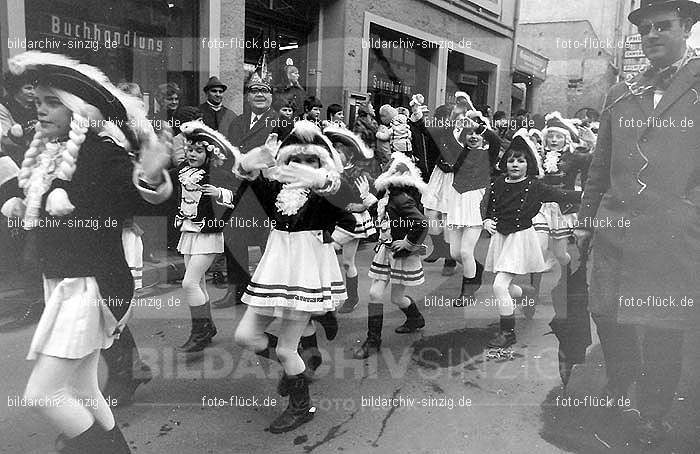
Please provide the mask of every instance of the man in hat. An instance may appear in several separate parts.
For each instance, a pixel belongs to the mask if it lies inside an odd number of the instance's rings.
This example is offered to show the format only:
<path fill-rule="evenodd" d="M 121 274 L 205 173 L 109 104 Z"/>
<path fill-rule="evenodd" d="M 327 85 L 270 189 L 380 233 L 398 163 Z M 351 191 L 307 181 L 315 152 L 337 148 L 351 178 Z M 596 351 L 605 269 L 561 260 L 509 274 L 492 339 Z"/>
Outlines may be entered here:
<path fill-rule="evenodd" d="M 206 101 L 199 106 L 203 114 L 203 120 L 206 125 L 213 129 L 225 134 L 227 133 L 230 126 L 236 115 L 233 111 L 223 106 L 223 93 L 227 90 L 227 86 L 221 82 L 217 76 L 211 76 L 203 89 L 207 97 Z"/>
<path fill-rule="evenodd" d="M 240 298 L 250 277 L 249 268 L 248 246 L 258 246 L 262 249 L 267 240 L 268 229 L 263 225 L 267 217 L 260 203 L 252 190 L 248 190 L 248 182 L 235 180 L 233 187 L 237 202 L 232 221 L 228 223 L 224 231 L 228 286 L 228 290 L 224 297 L 212 303 L 213 308 L 223 308 L 232 306 L 240 302 Z M 271 108 L 272 100 L 272 89 L 268 77 L 256 71 L 252 73 L 245 85 L 246 93 L 246 105 L 242 114 L 235 118 L 228 129 L 227 139 L 244 154 L 256 147 L 264 145 L 269 135 L 278 123 L 278 114 Z"/>
<path fill-rule="evenodd" d="M 700 61 L 686 44 L 692 27 L 700 18 L 700 4 L 686 0 L 643 0 L 641 7 L 630 13 L 629 20 L 636 25 L 642 38 L 642 48 L 651 65 L 648 70 L 631 79 L 613 86 L 608 93 L 600 121 L 599 135 L 580 209 L 576 234 L 580 242 L 587 241 L 596 225 L 593 241 L 594 257 L 589 307 L 595 321 L 606 363 L 609 395 L 625 395 L 631 383 L 637 381 L 638 408 L 641 413 L 636 435 L 643 444 L 656 443 L 667 434 L 669 427 L 662 419 L 670 410 L 681 373 L 682 349 L 685 330 L 698 329 L 700 311 L 688 304 L 689 299 L 697 299 L 700 264 L 700 226 L 698 215 L 700 204 L 700 129 L 688 126 L 688 119 L 697 117 L 700 104 Z M 638 332 L 643 340 L 639 345 Z"/>

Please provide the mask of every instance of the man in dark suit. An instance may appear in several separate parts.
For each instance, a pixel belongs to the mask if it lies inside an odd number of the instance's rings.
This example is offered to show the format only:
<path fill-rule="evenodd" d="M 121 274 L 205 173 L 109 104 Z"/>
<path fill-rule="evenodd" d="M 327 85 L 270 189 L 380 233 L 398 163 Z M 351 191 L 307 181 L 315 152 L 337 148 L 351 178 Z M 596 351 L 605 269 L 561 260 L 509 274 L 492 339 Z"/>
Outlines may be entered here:
<path fill-rule="evenodd" d="M 226 135 L 230 126 L 236 115 L 233 111 L 223 106 L 223 93 L 227 90 L 227 86 L 221 82 L 217 76 L 211 76 L 203 90 L 207 96 L 207 100 L 199 106 L 203 114 L 203 120 L 206 125 Z"/>
<path fill-rule="evenodd" d="M 252 190 L 248 190 L 248 182 L 236 180 L 233 190 L 239 199 L 231 221 L 224 230 L 227 270 L 228 290 L 225 296 L 211 304 L 216 308 L 230 307 L 240 302 L 240 298 L 250 277 L 249 271 L 248 246 L 257 246 L 264 247 L 270 229 L 265 226 L 266 214 Z M 246 105 L 242 114 L 236 117 L 229 127 L 227 136 L 230 142 L 239 148 L 242 153 L 246 153 L 252 149 L 264 144 L 278 121 L 278 114 L 271 108 L 272 100 L 272 92 L 270 83 L 255 71 L 246 83 Z"/>

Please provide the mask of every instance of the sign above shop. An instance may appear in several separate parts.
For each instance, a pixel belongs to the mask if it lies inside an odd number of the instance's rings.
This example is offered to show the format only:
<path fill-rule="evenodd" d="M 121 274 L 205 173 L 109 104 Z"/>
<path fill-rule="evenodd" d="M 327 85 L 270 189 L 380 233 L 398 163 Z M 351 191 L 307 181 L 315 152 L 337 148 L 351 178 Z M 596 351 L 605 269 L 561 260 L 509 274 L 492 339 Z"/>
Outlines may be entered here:
<path fill-rule="evenodd" d="M 164 51 L 163 39 L 147 35 L 140 31 L 112 26 L 104 24 L 77 19 L 48 14 L 41 20 L 38 32 L 42 35 L 50 37 L 99 43 L 106 48 L 130 48 L 143 51 L 160 53 Z"/>
<path fill-rule="evenodd" d="M 473 74 L 461 73 L 459 76 L 459 82 L 460 84 L 473 85 L 478 85 L 478 76 Z"/>
<path fill-rule="evenodd" d="M 543 80 L 546 78 L 546 73 L 549 60 L 545 57 L 539 55 L 518 44 L 517 48 L 515 65 L 516 69 L 527 74 L 529 74 L 538 79 Z"/>

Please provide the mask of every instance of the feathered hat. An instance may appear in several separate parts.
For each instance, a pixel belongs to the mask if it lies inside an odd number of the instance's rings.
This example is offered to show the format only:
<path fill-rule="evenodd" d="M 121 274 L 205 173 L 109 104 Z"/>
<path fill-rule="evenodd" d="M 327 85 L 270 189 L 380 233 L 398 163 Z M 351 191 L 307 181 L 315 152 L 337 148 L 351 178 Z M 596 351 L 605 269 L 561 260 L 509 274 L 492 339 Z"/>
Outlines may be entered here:
<path fill-rule="evenodd" d="M 563 118 L 560 112 L 556 111 L 545 116 L 546 125 L 542 132 L 545 138 L 550 131 L 558 132 L 567 137 L 569 143 L 575 142 L 579 142 L 579 138 L 576 127 L 567 120 Z"/>
<path fill-rule="evenodd" d="M 544 176 L 541 158 L 537 150 L 536 144 L 533 143 L 526 128 L 521 128 L 515 133 L 507 150 L 505 151 L 498 164 L 499 171 L 507 171 L 507 160 L 511 151 L 518 151 L 524 153 L 527 163 L 527 175 L 539 177 L 540 178 Z"/>
<path fill-rule="evenodd" d="M 220 165 L 225 161 L 233 168 L 240 160 L 240 153 L 239 149 L 231 144 L 222 134 L 206 125 L 201 121 L 197 120 L 184 123 L 179 127 L 186 138 L 188 146 L 197 145 L 204 146 L 209 157 Z"/>
<path fill-rule="evenodd" d="M 323 134 L 334 144 L 339 142 L 351 150 L 354 158 L 359 160 L 370 159 L 374 157 L 374 153 L 372 149 L 366 146 L 362 139 L 354 133 L 346 128 L 339 127 L 332 124 L 323 129 Z"/>
<path fill-rule="evenodd" d="M 375 179 L 375 188 L 379 191 L 387 190 L 389 186 L 403 186 L 414 187 L 424 194 L 427 189 L 427 184 L 422 180 L 420 171 L 411 159 L 403 153 L 399 152 L 393 152 L 387 169 Z"/>
<path fill-rule="evenodd" d="M 343 168 L 340 157 L 327 136 L 323 134 L 318 126 L 313 122 L 306 120 L 297 121 L 289 136 L 280 144 L 276 160 L 278 165 L 286 165 L 293 156 L 302 154 L 318 156 L 322 168 L 326 170 L 341 173 Z"/>
<path fill-rule="evenodd" d="M 102 71 L 95 67 L 81 63 L 64 55 L 34 51 L 28 51 L 11 58 L 8 62 L 10 70 L 14 75 L 22 75 L 36 86 L 45 86 L 62 90 L 73 94 L 99 110 L 103 116 L 105 120 L 113 122 L 123 133 L 132 149 L 138 149 L 144 134 L 154 134 L 147 120 L 145 109 L 141 101 L 135 97 L 127 94 L 116 88 Z"/>
<path fill-rule="evenodd" d="M 246 83 L 245 88 L 247 92 L 252 88 L 256 87 L 261 88 L 266 88 L 271 91 L 272 89 L 272 79 L 271 75 L 268 70 L 267 65 L 266 58 L 265 54 L 263 54 L 257 66 L 255 71 L 252 72 Z"/>

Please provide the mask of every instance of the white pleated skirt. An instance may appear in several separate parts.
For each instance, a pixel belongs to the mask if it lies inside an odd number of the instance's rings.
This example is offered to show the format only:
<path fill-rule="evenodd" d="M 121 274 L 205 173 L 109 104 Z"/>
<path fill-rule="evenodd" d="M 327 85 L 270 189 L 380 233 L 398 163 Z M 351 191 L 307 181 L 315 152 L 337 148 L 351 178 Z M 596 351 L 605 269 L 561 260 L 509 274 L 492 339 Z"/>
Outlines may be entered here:
<path fill-rule="evenodd" d="M 260 314 L 282 318 L 300 319 L 310 314 L 318 314 L 335 310 L 347 297 L 339 264 L 332 243 L 323 243 L 323 231 L 310 231 L 290 232 L 273 229 L 268 238 L 265 251 L 241 300 Z"/>
<path fill-rule="evenodd" d="M 450 185 L 445 191 L 447 202 L 447 208 L 446 225 L 453 228 L 470 227 L 482 227 L 483 223 L 481 215 L 481 203 L 485 192 L 485 188 L 459 193 Z"/>
<path fill-rule="evenodd" d="M 206 254 L 216 254 L 224 252 L 224 238 L 222 232 L 212 233 L 182 232 L 177 249 L 180 253 L 189 255 Z"/>
<path fill-rule="evenodd" d="M 564 239 L 573 236 L 573 231 L 577 221 L 577 213 L 563 214 L 561 211 L 558 203 L 554 202 L 543 203 L 537 216 L 533 220 L 533 226 L 539 231 L 544 231 L 545 225 L 551 237 L 555 239 Z"/>
<path fill-rule="evenodd" d="M 349 231 L 340 227 L 336 227 L 332 235 L 335 242 L 342 245 L 347 243 L 352 240 L 359 239 L 366 239 L 377 233 L 377 231 L 372 218 L 368 211 L 364 211 L 359 213 L 351 213 L 355 220 L 355 224 L 353 230 Z"/>
<path fill-rule="evenodd" d="M 544 272 L 546 268 L 542 250 L 538 240 L 537 234 L 532 226 L 530 228 L 506 235 L 496 232 L 491 238 L 485 263 L 485 270 L 493 273 L 504 272 L 522 275 L 532 273 Z"/>
<path fill-rule="evenodd" d="M 406 286 L 417 286 L 424 283 L 424 272 L 422 266 L 421 258 L 418 254 L 400 258 L 394 258 L 391 249 L 384 244 L 381 244 L 378 251 L 373 258 L 368 275 L 372 279 L 388 281 L 392 284 L 398 284 Z"/>
<path fill-rule="evenodd" d="M 45 307 L 32 339 L 27 359 L 34 360 L 40 354 L 62 358 L 77 359 L 82 358 L 96 350 L 110 347 L 129 317 L 130 309 L 119 323 L 108 307 L 109 302 L 102 299 L 95 277 L 80 277 L 78 278 L 44 278 Z"/>
<path fill-rule="evenodd" d="M 435 167 L 430 177 L 427 189 L 421 198 L 421 202 L 425 209 L 429 209 L 443 213 L 447 213 L 448 205 L 447 188 L 452 188 L 454 177 L 454 173 L 446 173 L 437 167 Z"/>

